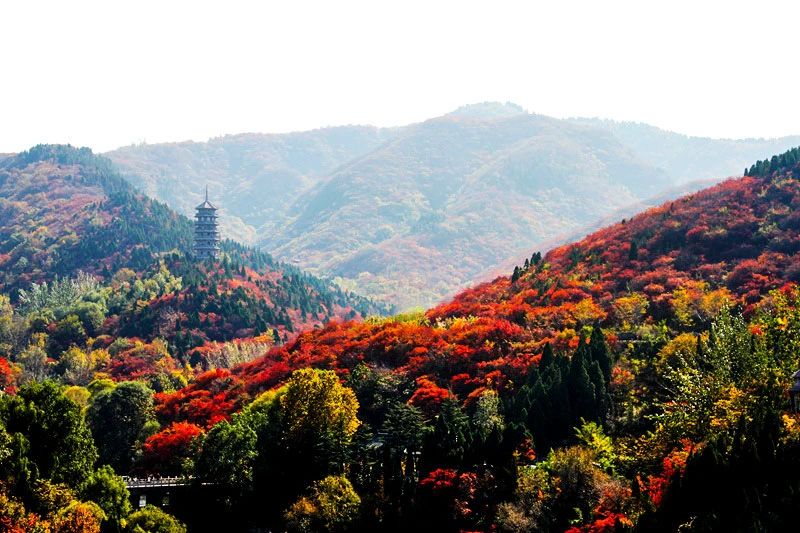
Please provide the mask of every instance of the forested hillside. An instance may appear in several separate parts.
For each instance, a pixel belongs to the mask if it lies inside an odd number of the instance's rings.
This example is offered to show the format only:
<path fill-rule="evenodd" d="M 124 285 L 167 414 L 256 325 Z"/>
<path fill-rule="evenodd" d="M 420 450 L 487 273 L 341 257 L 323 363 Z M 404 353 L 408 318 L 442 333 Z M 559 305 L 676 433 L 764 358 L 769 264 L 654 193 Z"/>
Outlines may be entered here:
<path fill-rule="evenodd" d="M 800 365 L 800 253 L 800 152 L 794 150 L 750 165 L 746 175 L 667 203 L 544 254 L 535 252 L 508 275 L 478 286 L 424 313 L 332 322 L 285 340 L 281 325 L 251 330 L 268 312 L 258 306 L 273 295 L 247 299 L 268 287 L 268 272 L 232 259 L 191 268 L 180 253 L 166 253 L 143 272 L 121 269 L 107 282 L 85 274 L 18 292 L 16 302 L 0 299 L 0 454 L 0 520 L 7 529 L 56 528 L 79 520 L 114 532 L 150 522 L 175 533 L 184 529 L 175 519 L 152 505 L 132 513 L 121 475 L 178 476 L 186 481 L 190 504 L 162 504 L 193 530 L 377 531 L 382 530 L 607 532 L 612 531 L 784 531 L 790 529 L 800 493 L 800 419 L 786 394 Z M 242 247 L 238 256 L 254 263 L 266 258 Z"/>
<path fill-rule="evenodd" d="M 367 301 L 287 265 L 275 262 L 270 256 L 225 240 L 221 262 L 201 264 L 186 257 L 192 241 L 192 221 L 137 192 L 118 174 L 109 160 L 92 155 L 91 151 L 64 146 L 42 145 L 0 162 L 0 266 L 0 291 L 16 302 L 22 294 L 45 301 L 29 304 L 44 307 L 60 283 L 82 274 L 93 289 L 112 291 L 101 298 L 101 316 L 91 331 L 151 340 L 160 335 L 181 353 L 208 340 L 225 341 L 238 337 L 258 335 L 274 327 L 282 338 L 306 326 L 321 324 L 333 317 L 350 318 L 382 311 Z M 78 302 L 87 295 L 72 295 Z"/>
<path fill-rule="evenodd" d="M 561 235 L 570 234 L 619 210 L 658 195 L 695 179 L 721 179 L 738 173 L 763 153 L 778 153 L 798 143 L 798 138 L 729 140 L 689 137 L 643 125 L 594 120 L 558 120 L 529 113 L 515 104 L 485 103 L 463 107 L 448 115 L 398 129 L 336 128 L 296 134 L 229 136 L 203 143 L 131 146 L 108 154 L 145 191 L 187 214 L 198 198 L 207 179 L 224 210 L 228 235 L 245 236 L 282 260 L 293 261 L 315 273 L 338 278 L 341 285 L 404 307 L 433 305 L 462 288 L 483 280 L 485 272 Z"/>
<path fill-rule="evenodd" d="M 474 288 L 429 311 L 361 322 L 339 322 L 308 332 L 252 361 L 199 374 L 184 388 L 154 395 L 154 412 L 163 429 L 144 442 L 138 468 L 154 472 L 181 472 L 222 488 L 224 495 L 209 495 L 216 513 L 202 520 L 242 528 L 263 524 L 291 529 L 354 530 L 432 528 L 443 530 L 560 531 L 786 530 L 800 490 L 800 419 L 792 412 L 786 392 L 800 363 L 800 290 L 797 286 L 800 227 L 794 214 L 800 199 L 800 168 L 796 151 L 752 165 L 749 175 L 667 203 L 544 255 L 535 253 L 508 276 Z M 325 509 L 330 498 L 339 502 L 336 513 Z"/>

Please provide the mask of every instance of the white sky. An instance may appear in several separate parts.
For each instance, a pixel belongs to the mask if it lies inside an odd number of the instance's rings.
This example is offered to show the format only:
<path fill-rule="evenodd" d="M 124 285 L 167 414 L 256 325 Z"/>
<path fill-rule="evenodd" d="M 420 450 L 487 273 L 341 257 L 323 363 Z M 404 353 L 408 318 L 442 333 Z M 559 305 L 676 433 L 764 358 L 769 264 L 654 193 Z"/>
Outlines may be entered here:
<path fill-rule="evenodd" d="M 343 124 L 399 125 L 437 116 L 464 104 L 492 100 L 516 102 L 531 111 L 554 116 L 595 116 L 646 122 L 684 133 L 719 137 L 774 136 L 800 133 L 799 2 L 633 1 L 455 1 L 251 1 L 61 1 L 4 0 L 0 5 L 0 152 L 19 151 L 41 142 L 68 142 L 102 151 L 130 143 L 196 139 L 246 131 L 279 132 Z"/>

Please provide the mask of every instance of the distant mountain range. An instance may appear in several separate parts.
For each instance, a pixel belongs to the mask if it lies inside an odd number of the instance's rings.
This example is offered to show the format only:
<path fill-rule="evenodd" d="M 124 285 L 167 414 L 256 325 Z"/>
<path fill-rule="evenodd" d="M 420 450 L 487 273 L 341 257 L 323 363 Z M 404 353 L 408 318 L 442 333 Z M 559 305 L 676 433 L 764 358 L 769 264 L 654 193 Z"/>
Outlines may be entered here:
<path fill-rule="evenodd" d="M 591 119 L 562 120 L 529 113 L 514 104 L 485 103 L 463 107 L 450 114 L 406 127 L 386 129 L 360 126 L 348 126 L 281 135 L 249 134 L 228 136 L 201 143 L 192 142 L 124 147 L 108 154 L 128 179 L 148 193 L 188 215 L 207 182 L 222 210 L 225 233 L 263 247 L 278 258 L 294 262 L 315 273 L 336 278 L 342 286 L 405 307 L 431 305 L 481 277 L 489 269 L 561 235 L 567 235 L 631 205 L 635 205 L 673 189 L 676 196 L 688 182 L 740 174 L 749 162 L 800 144 L 800 136 L 777 139 L 719 140 L 684 136 L 646 125 Z"/>

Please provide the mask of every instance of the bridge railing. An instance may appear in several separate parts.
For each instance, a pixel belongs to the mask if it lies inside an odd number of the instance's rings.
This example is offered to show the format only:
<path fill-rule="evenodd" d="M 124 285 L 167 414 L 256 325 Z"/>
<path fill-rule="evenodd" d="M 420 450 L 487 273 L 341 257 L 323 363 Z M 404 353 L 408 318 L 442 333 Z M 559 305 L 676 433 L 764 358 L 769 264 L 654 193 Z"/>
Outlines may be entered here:
<path fill-rule="evenodd" d="M 176 477 L 150 477 L 140 478 L 125 476 L 122 477 L 128 489 L 135 488 L 186 486 L 192 483 L 192 478 L 174 476 Z"/>

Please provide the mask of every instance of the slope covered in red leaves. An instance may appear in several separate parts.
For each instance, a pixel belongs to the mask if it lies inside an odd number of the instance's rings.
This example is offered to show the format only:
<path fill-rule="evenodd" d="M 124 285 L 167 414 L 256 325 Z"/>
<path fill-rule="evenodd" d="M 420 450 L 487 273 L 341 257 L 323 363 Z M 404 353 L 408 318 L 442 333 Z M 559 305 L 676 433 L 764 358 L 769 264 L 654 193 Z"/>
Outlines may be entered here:
<path fill-rule="evenodd" d="M 463 292 L 451 302 L 431 310 L 427 315 L 432 319 L 466 315 L 501 317 L 544 330 L 582 321 L 576 306 L 587 300 L 600 307 L 595 310 L 599 318 L 612 311 L 615 298 L 634 292 L 645 295 L 655 319 L 670 318 L 675 289 L 694 283 L 707 283 L 709 289 L 728 289 L 737 301 L 752 305 L 766 290 L 800 279 L 800 183 L 794 178 L 797 168 L 773 177 L 747 177 L 729 180 L 711 188 L 649 210 L 631 219 L 603 229 L 578 242 L 552 250 L 541 263 L 530 268 L 513 284 L 509 278 L 501 278 Z"/>
<path fill-rule="evenodd" d="M 230 371 L 205 375 L 186 389 L 161 397 L 161 413 L 168 419 L 184 419 L 206 425 L 232 412 L 254 395 L 279 384 L 293 369 L 309 366 L 335 369 L 345 376 L 361 361 L 375 368 L 393 369 L 414 390 L 410 401 L 423 407 L 452 394 L 468 401 L 488 386 L 499 390 L 521 377 L 538 357 L 545 342 L 561 348 L 576 347 L 582 328 L 600 323 L 612 344 L 620 337 L 630 339 L 642 335 L 642 328 L 663 324 L 675 330 L 701 330 L 723 305 L 740 306 L 746 313 L 769 290 L 800 279 L 800 185 L 796 163 L 762 175 L 729 180 L 714 187 L 649 210 L 637 216 L 601 230 L 576 243 L 552 250 L 543 259 L 534 258 L 515 281 L 505 276 L 466 291 L 423 315 L 380 321 L 335 323 L 303 334 L 260 359 Z"/>

